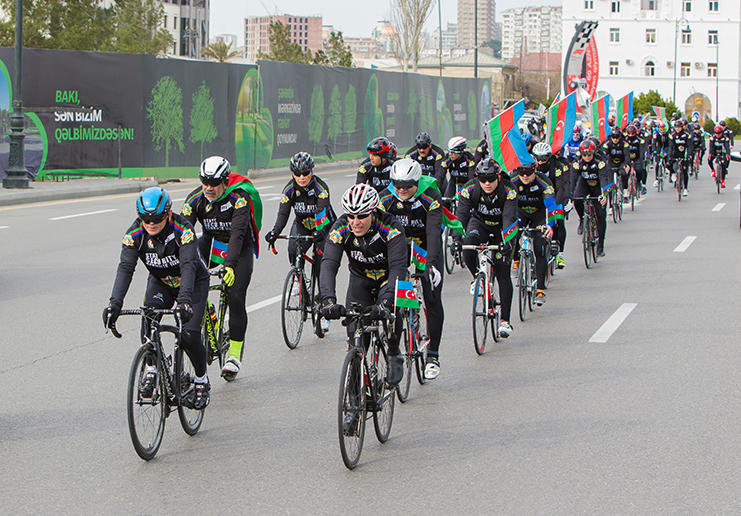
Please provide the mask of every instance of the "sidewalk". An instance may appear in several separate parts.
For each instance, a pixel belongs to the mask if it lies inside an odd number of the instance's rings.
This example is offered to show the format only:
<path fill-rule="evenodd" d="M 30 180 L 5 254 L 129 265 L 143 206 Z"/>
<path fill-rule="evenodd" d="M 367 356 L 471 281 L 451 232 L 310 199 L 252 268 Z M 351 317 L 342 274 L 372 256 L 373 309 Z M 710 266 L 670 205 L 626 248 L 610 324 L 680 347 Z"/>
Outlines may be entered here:
<path fill-rule="evenodd" d="M 114 179 L 96 178 L 78 179 L 66 181 L 46 181 L 30 182 L 31 188 L 27 189 L 7 189 L 0 187 L 0 206 L 5 206 L 29 203 L 51 201 L 138 192 L 147 188 L 158 184 L 156 179 L 148 178 Z M 249 172 L 249 178 L 253 179 L 276 176 L 288 179 L 291 173 L 289 167 L 255 170 Z M 354 172 L 357 168 L 360 160 L 351 160 L 317 165 L 315 169 L 318 173 L 341 169 L 346 169 Z"/>

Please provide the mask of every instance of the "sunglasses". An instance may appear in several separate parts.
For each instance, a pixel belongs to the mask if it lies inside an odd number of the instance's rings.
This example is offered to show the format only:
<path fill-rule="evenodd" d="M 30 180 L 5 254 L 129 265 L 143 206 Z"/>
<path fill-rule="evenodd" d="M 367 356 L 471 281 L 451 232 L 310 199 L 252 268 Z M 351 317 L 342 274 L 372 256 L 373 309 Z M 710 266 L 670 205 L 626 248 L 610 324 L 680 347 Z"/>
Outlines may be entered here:
<path fill-rule="evenodd" d="M 530 176 L 536 173 L 534 169 L 528 169 L 526 170 L 520 171 L 518 175 L 526 177 Z"/>
<path fill-rule="evenodd" d="M 350 214 L 347 214 L 347 218 L 350 220 L 356 220 L 354 219 L 363 220 L 370 216 L 370 213 L 365 213 L 363 214 L 354 215 Z"/>
<path fill-rule="evenodd" d="M 293 175 L 298 177 L 299 176 L 307 176 L 312 174 L 313 170 L 311 169 L 307 170 L 300 171 L 296 172 L 293 172 Z"/>
<path fill-rule="evenodd" d="M 139 218 L 143 223 L 148 224 L 158 224 L 162 222 L 167 218 L 168 214 L 167 212 L 162 212 L 164 213 L 150 215 L 148 214 L 139 214 Z"/>
<path fill-rule="evenodd" d="M 223 180 L 222 179 L 210 178 L 205 178 L 201 177 L 200 179 L 202 184 L 205 185 L 215 187 L 221 184 L 223 184 Z"/>
<path fill-rule="evenodd" d="M 420 150 L 429 148 L 431 146 L 427 145 L 416 145 L 416 148 Z"/>
<path fill-rule="evenodd" d="M 486 176 L 478 176 L 479 181 L 482 183 L 492 183 L 498 180 L 500 176 L 496 175 L 490 175 Z"/>
<path fill-rule="evenodd" d="M 582 155 L 585 156 L 593 156 L 594 154 L 594 152 L 592 151 L 582 151 Z"/>
<path fill-rule="evenodd" d="M 417 181 L 407 180 L 396 180 L 392 181 L 393 184 L 396 189 L 408 189 L 417 185 Z"/>

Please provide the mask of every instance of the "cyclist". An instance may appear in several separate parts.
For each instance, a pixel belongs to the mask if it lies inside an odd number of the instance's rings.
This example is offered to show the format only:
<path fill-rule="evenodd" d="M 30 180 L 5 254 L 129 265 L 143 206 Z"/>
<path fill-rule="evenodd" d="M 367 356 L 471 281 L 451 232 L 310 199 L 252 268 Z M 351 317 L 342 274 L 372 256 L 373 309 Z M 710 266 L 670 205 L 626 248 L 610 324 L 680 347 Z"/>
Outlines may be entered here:
<path fill-rule="evenodd" d="M 572 163 L 578 159 L 579 146 L 583 138 L 582 137 L 581 129 L 579 127 L 575 127 L 573 132 L 573 136 L 571 140 L 564 146 L 563 152 L 564 158 L 568 160 L 569 163 Z"/>
<path fill-rule="evenodd" d="M 668 150 L 668 136 L 665 121 L 659 120 L 656 125 L 656 129 L 653 134 L 652 143 L 651 141 L 652 154 L 658 165 L 659 159 L 666 159 Z M 658 184 L 659 166 L 654 167 L 656 175 L 654 183 L 655 188 Z"/>
<path fill-rule="evenodd" d="M 488 148 L 488 144 L 484 136 L 478 144 L 475 150 L 474 155 L 474 162 L 476 165 L 489 154 Z"/>
<path fill-rule="evenodd" d="M 391 170 L 391 185 L 380 194 L 379 209 L 394 215 L 403 227 L 408 243 L 412 242 L 426 251 L 426 273 L 422 281 L 422 287 L 430 339 L 425 370 L 425 378 L 436 379 L 440 370 L 439 349 L 444 317 L 442 298 L 443 277 L 442 272 L 442 217 L 441 196 L 430 181 L 420 180 L 422 173 L 420 165 L 415 161 L 407 158 L 395 162 Z"/>
<path fill-rule="evenodd" d="M 699 122 L 694 122 L 692 125 L 691 137 L 694 150 L 694 155 L 698 155 L 698 162 L 701 164 L 704 157 L 706 151 L 706 147 L 705 134 Z"/>
<path fill-rule="evenodd" d="M 223 262 L 224 268 L 223 281 L 229 289 L 229 322 L 230 344 L 229 353 L 221 374 L 228 381 L 233 380 L 239 372 L 244 351 L 244 339 L 247 327 L 246 292 L 251 280 L 257 248 L 257 228 L 253 210 L 253 205 L 246 178 L 232 173 L 229 162 L 221 156 L 211 156 L 202 162 L 199 174 L 201 185 L 188 195 L 182 209 L 182 214 L 193 226 L 200 221 L 204 233 L 197 243 L 200 254 L 211 268 Z M 226 247 L 225 256 L 216 248 Z"/>
<path fill-rule="evenodd" d="M 359 167 L 357 174 L 356 183 L 365 183 L 369 184 L 378 191 L 380 191 L 387 187 L 390 182 L 389 175 L 391 166 L 393 162 L 391 155 L 393 151 L 392 143 L 385 137 L 377 137 L 370 141 L 366 147 L 369 157 L 364 160 Z"/>
<path fill-rule="evenodd" d="M 499 164 L 492 159 L 485 159 L 476 166 L 475 178 L 467 183 L 462 190 L 456 212 L 456 216 L 466 230 L 462 244 L 477 244 L 502 245 L 501 258 L 496 262 L 494 269 L 501 299 L 502 320 L 499 329 L 501 336 L 505 338 L 513 334 L 510 319 L 513 289 L 509 266 L 512 250 L 509 235 L 516 234 L 517 222 L 517 195 L 506 173 L 502 172 Z M 467 250 L 462 253 L 464 262 L 474 278 L 477 271 L 477 256 L 475 251 Z M 461 241 L 459 236 L 455 233 L 454 238 L 458 245 Z"/>
<path fill-rule="evenodd" d="M 724 136 L 729 140 L 731 146 L 735 145 L 734 144 L 734 134 L 727 126 L 727 124 L 725 120 L 721 120 L 718 125 L 719 125 L 723 128 L 724 132 Z"/>
<path fill-rule="evenodd" d="M 337 319 L 343 316 L 346 309 L 337 303 L 336 277 L 344 251 L 348 256 L 350 275 L 346 299 L 346 305 L 356 302 L 370 308 L 375 316 L 381 317 L 393 309 L 396 281 L 405 279 L 407 272 L 407 243 L 403 227 L 394 216 L 377 209 L 379 204 L 379 193 L 368 185 L 360 183 L 351 187 L 342 196 L 341 204 L 344 211 L 333 224 L 324 248 L 320 278 L 320 298 L 322 302 L 321 315 L 328 319 Z M 402 320 L 399 316 L 388 344 L 389 366 L 387 381 L 391 386 L 397 385 L 403 376 L 403 359 L 400 355 L 399 342 Z M 355 328 L 350 324 L 347 329 L 348 337 L 352 337 Z"/>
<path fill-rule="evenodd" d="M 448 143 L 448 154 L 441 164 L 444 180 L 448 182 L 445 191 L 445 197 L 454 197 L 459 190 L 469 181 L 474 177 L 475 165 L 474 157 L 466 149 L 466 138 L 458 136 L 450 139 Z M 450 178 L 446 177 L 449 172 Z"/>
<path fill-rule="evenodd" d="M 608 140 L 602 146 L 611 174 L 613 172 L 615 184 L 620 179 L 623 192 L 623 202 L 627 203 L 629 200 L 627 193 L 628 181 L 628 174 L 627 172 L 630 161 L 627 142 L 623 138 L 622 132 L 619 128 L 615 127 L 611 130 Z"/>
<path fill-rule="evenodd" d="M 599 240 L 597 248 L 598 256 L 605 256 L 604 249 L 604 244 L 606 232 L 606 209 L 607 199 L 604 194 L 608 191 L 610 185 L 614 186 L 611 173 L 607 170 L 605 162 L 595 156 L 597 148 L 591 140 L 585 140 L 580 147 L 581 160 L 574 164 L 574 168 L 579 174 L 574 194 L 574 198 L 583 198 L 589 196 L 598 198 L 601 206 L 596 206 L 598 236 Z M 584 200 L 574 200 L 574 206 L 580 219 L 578 229 L 578 234 L 582 235 L 583 229 Z"/>
<path fill-rule="evenodd" d="M 431 135 L 425 131 L 418 133 L 415 139 L 415 147 L 410 148 L 406 153 L 406 157 L 415 160 L 420 164 L 423 175 L 431 176 L 437 178 L 441 192 L 444 189 L 445 171 L 441 169 L 441 165 L 442 161 L 445 157 L 445 152 L 438 146 L 432 143 Z"/>
<path fill-rule="evenodd" d="M 669 144 L 667 153 L 672 167 L 671 182 L 675 181 L 677 172 L 681 172 L 683 188 L 681 195 L 686 197 L 688 193 L 687 189 L 689 173 L 689 156 L 692 156 L 693 152 L 692 140 L 688 132 L 684 128 L 683 122 L 677 119 L 674 123 L 674 131 L 669 135 L 668 140 Z"/>
<path fill-rule="evenodd" d="M 561 205 L 566 212 L 571 210 L 571 183 L 569 175 L 570 166 L 565 158 L 560 158 L 552 153 L 552 147 L 544 142 L 535 145 L 533 149 L 538 174 L 548 179 L 555 192 L 554 198 L 557 205 Z M 565 268 L 565 260 L 562 254 L 565 248 L 566 234 L 565 220 L 558 219 L 553 226 L 553 234 L 559 245 L 559 252 L 556 258 L 556 264 L 559 269 Z"/>
<path fill-rule="evenodd" d="M 320 272 L 320 258 L 324 241 L 336 216 L 331 204 L 329 188 L 325 182 L 314 174 L 314 160 L 308 152 L 298 152 L 290 160 L 289 167 L 293 176 L 282 191 L 277 217 L 274 226 L 264 237 L 271 247 L 285 227 L 293 209 L 295 216 L 290 232 L 291 235 L 313 236 L 313 241 L 288 240 L 288 258 L 291 265 L 295 262 L 298 253 L 304 254 L 313 245 L 314 253 L 314 274 L 318 276 Z M 328 320 L 320 318 L 320 322 L 315 329 L 316 336 L 322 338 L 329 328 Z"/>
<path fill-rule="evenodd" d="M 647 190 L 645 185 L 647 175 L 645 167 L 645 163 L 643 158 L 646 152 L 648 146 L 647 142 L 641 134 L 637 126 L 633 125 L 629 125 L 626 129 L 626 142 L 628 146 L 628 156 L 636 173 L 637 187 L 641 189 L 641 194 L 646 194 Z"/>
<path fill-rule="evenodd" d="M 512 185 L 517 195 L 519 227 L 543 227 L 542 234 L 537 234 L 534 239 L 534 247 L 536 263 L 536 292 L 535 299 L 536 305 L 541 306 L 545 303 L 545 279 L 547 268 L 547 264 L 545 252 L 546 245 L 550 245 L 550 240 L 553 235 L 552 225 L 547 225 L 547 214 L 556 206 L 554 187 L 546 175 L 541 173 L 536 173 L 536 164 L 527 164 L 516 168 L 512 171 L 516 174 L 512 181 Z M 517 239 L 514 251 L 513 270 L 519 266 L 519 239 Z M 549 145 L 543 143 L 537 145 Z"/>
<path fill-rule="evenodd" d="M 179 342 L 193 364 L 196 377 L 194 381 L 194 408 L 200 410 L 208 405 L 210 397 L 210 385 L 207 374 L 207 354 L 201 338 L 201 324 L 205 308 L 209 285 L 209 278 L 205 266 L 200 258 L 193 228 L 186 218 L 172 213 L 170 195 L 161 187 L 151 187 L 141 192 L 137 199 L 137 218 L 126 232 L 123 238 L 120 259 L 108 307 L 102 312 L 105 328 L 113 327 L 120 314 L 138 259 L 142 262 L 149 272 L 143 306 L 159 309 L 171 308 L 175 302 L 184 327 Z M 147 364 L 139 389 L 142 398 L 151 398 L 158 380 L 156 376 L 156 364 Z M 142 329 L 142 340 L 146 329 L 143 322 Z"/>
<path fill-rule="evenodd" d="M 712 177 L 715 177 L 716 173 L 721 173 L 721 187 L 725 189 L 725 180 L 730 160 L 730 147 L 731 143 L 724 133 L 723 127 L 719 125 L 715 127 L 713 136 L 709 142 L 709 146 L 708 163 L 712 172 Z M 721 164 L 722 168 L 721 172 L 714 170 L 714 158 L 719 155 L 722 156 Z"/>

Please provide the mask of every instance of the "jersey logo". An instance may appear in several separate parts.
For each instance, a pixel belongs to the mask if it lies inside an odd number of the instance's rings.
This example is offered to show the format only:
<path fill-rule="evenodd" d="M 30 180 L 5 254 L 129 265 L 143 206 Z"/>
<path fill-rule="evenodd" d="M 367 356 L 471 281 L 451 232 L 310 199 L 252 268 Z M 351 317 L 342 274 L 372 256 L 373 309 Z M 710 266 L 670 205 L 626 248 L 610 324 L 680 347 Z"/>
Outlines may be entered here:
<path fill-rule="evenodd" d="M 132 247 L 134 246 L 134 241 L 133 237 L 129 234 L 127 234 L 123 237 L 122 244 L 124 245 Z"/>
<path fill-rule="evenodd" d="M 428 211 L 431 211 L 440 207 L 440 203 L 436 200 L 434 200 L 430 205 Z"/>
<path fill-rule="evenodd" d="M 242 198 L 239 198 L 236 202 L 234 207 L 237 209 L 243 208 L 247 206 L 247 202 L 246 199 Z"/>
<path fill-rule="evenodd" d="M 194 235 L 193 231 L 189 229 L 185 229 L 182 234 L 181 239 L 181 243 L 183 244 L 187 244 L 193 241 L 194 239 Z"/>
<path fill-rule="evenodd" d="M 184 204 L 183 208 L 182 209 L 182 214 L 186 216 L 190 216 L 192 213 L 192 206 L 191 208 L 190 204 Z"/>
<path fill-rule="evenodd" d="M 220 210 L 222 213 L 229 210 L 232 206 L 231 202 L 227 202 L 220 207 Z"/>
<path fill-rule="evenodd" d="M 507 193 L 506 199 L 508 200 L 512 200 L 516 198 L 517 195 L 514 189 L 509 188 L 505 186 L 505 189 Z"/>

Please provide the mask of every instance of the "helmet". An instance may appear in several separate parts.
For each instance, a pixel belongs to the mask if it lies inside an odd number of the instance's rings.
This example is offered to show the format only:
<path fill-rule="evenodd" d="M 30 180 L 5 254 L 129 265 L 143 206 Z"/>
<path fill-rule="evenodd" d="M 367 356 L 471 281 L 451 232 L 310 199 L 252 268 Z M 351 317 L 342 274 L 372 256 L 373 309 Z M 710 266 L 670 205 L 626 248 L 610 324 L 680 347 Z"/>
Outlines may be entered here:
<path fill-rule="evenodd" d="M 398 149 L 396 145 L 392 142 L 389 144 L 391 145 L 391 149 L 389 155 L 390 159 L 395 159 L 398 155 Z"/>
<path fill-rule="evenodd" d="M 228 180 L 231 171 L 229 162 L 225 158 L 218 156 L 212 156 L 207 158 L 201 163 L 199 177 L 202 182 L 208 182 L 213 184 L 217 184 L 220 182 L 226 184 Z"/>
<path fill-rule="evenodd" d="M 415 142 L 417 148 L 425 148 L 432 143 L 431 137 L 429 133 L 423 131 L 416 135 Z"/>
<path fill-rule="evenodd" d="M 513 175 L 529 175 L 534 172 L 536 167 L 535 163 L 527 163 L 529 164 L 524 164 L 513 169 Z"/>
<path fill-rule="evenodd" d="M 408 158 L 404 158 L 394 162 L 390 171 L 390 179 L 393 181 L 418 182 L 422 173 L 421 165 L 415 160 Z"/>
<path fill-rule="evenodd" d="M 581 140 L 583 136 L 582 133 L 581 129 L 579 127 L 575 127 L 573 133 L 573 135 L 572 140 L 577 142 Z"/>
<path fill-rule="evenodd" d="M 622 133 L 620 129 L 616 127 L 614 127 L 611 131 L 609 136 L 610 138 L 623 136 L 622 135 Z"/>
<path fill-rule="evenodd" d="M 593 153 L 596 151 L 596 147 L 594 143 L 591 139 L 586 139 L 580 144 L 579 148 L 580 152 L 584 153 L 585 152 L 589 152 Z"/>
<path fill-rule="evenodd" d="M 665 123 L 661 120 L 660 119 L 657 123 L 658 128 L 661 130 L 667 129 Z"/>
<path fill-rule="evenodd" d="M 379 196 L 377 191 L 371 185 L 364 183 L 360 183 L 352 186 L 343 194 L 341 201 L 341 205 L 345 213 L 354 215 L 370 213 L 376 209 L 379 203 Z"/>
<path fill-rule="evenodd" d="M 290 161 L 290 169 L 294 174 L 308 171 L 312 171 L 314 167 L 314 161 L 312 157 L 309 153 L 305 152 L 299 152 L 294 154 Z"/>
<path fill-rule="evenodd" d="M 552 147 L 547 143 L 543 142 L 539 142 L 534 146 L 532 150 L 532 154 L 538 159 L 548 159 L 552 156 L 553 152 L 552 151 Z"/>
<path fill-rule="evenodd" d="M 675 121 L 674 119 L 672 123 L 673 127 L 683 127 L 683 123 L 681 120 L 677 119 Z"/>
<path fill-rule="evenodd" d="M 369 154 L 373 154 L 378 155 L 383 158 L 388 159 L 390 155 L 391 149 L 391 142 L 385 137 L 377 137 L 369 142 L 366 149 Z"/>
<path fill-rule="evenodd" d="M 484 159 L 477 164 L 475 171 L 475 175 L 478 176 L 480 175 L 484 176 L 499 175 L 501 172 L 501 168 L 498 162 L 490 158 L 488 159 Z"/>
<path fill-rule="evenodd" d="M 723 134 L 724 130 L 723 126 L 719 125 L 718 125 L 714 128 L 714 132 L 717 136 L 719 134 Z"/>
<path fill-rule="evenodd" d="M 701 128 L 701 124 L 700 126 L 699 122 L 695 122 L 692 124 L 692 128 L 695 130 L 700 130 Z"/>
<path fill-rule="evenodd" d="M 465 150 L 467 141 L 464 137 L 456 136 L 451 138 L 448 142 L 448 151 L 454 153 L 461 153 Z"/>
<path fill-rule="evenodd" d="M 626 129 L 626 133 L 629 135 L 634 135 L 638 132 L 638 128 L 637 127 L 633 125 L 629 125 Z"/>
<path fill-rule="evenodd" d="M 719 123 L 719 125 L 725 128 L 726 126 L 727 125 L 725 120 L 721 120 Z"/>
<path fill-rule="evenodd" d="M 169 195 L 167 191 L 160 187 L 151 187 L 142 191 L 137 198 L 137 214 L 146 216 L 159 215 L 166 213 L 171 209 L 172 203 Z"/>
<path fill-rule="evenodd" d="M 672 120 L 676 120 L 679 119 L 679 115 L 678 112 L 674 112 L 673 114 L 672 112 L 671 118 Z"/>

